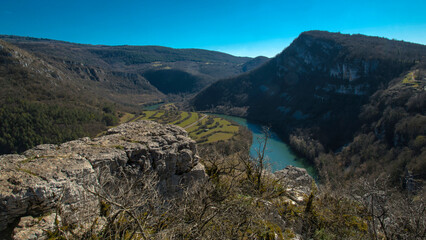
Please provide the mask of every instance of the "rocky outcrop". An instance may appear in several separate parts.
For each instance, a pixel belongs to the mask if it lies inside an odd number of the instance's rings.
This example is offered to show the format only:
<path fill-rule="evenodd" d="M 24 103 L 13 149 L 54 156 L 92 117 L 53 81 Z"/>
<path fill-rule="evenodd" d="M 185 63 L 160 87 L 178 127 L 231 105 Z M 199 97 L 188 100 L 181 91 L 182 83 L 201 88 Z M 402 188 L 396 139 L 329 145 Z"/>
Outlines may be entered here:
<path fill-rule="evenodd" d="M 99 199 L 87 190 L 92 188 L 98 184 L 97 171 L 102 168 L 108 168 L 112 173 L 121 169 L 131 169 L 132 174 L 140 174 L 140 178 L 147 169 L 157 174 L 159 180 L 158 188 L 163 194 L 175 191 L 180 184 L 205 177 L 204 167 L 199 163 L 195 142 L 189 138 L 185 130 L 176 126 L 159 124 L 149 121 L 139 121 L 137 122 L 127 123 L 111 129 L 103 136 L 94 139 L 84 138 L 59 145 L 41 145 L 25 152 L 21 155 L 6 155 L 0 156 L 0 232 L 14 225 L 27 216 L 37 217 L 52 212 L 61 212 L 62 223 L 71 224 L 89 222 L 99 215 Z"/>
<path fill-rule="evenodd" d="M 294 201 L 299 203 L 303 202 L 306 197 L 311 193 L 316 186 L 314 179 L 309 175 L 306 169 L 302 168 L 295 167 L 290 165 L 281 170 L 274 173 L 275 177 L 279 180 L 290 194 L 288 196 Z"/>

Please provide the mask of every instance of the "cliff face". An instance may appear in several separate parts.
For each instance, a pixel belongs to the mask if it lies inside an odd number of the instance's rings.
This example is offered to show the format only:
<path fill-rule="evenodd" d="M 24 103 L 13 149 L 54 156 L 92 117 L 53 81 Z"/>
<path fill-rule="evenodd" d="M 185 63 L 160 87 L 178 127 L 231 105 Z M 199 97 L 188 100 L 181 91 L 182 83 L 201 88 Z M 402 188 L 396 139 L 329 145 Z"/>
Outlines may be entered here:
<path fill-rule="evenodd" d="M 163 195 L 169 195 L 178 190 L 178 186 L 196 179 L 201 179 L 205 177 L 204 167 L 199 163 L 195 142 L 188 137 L 186 131 L 177 126 L 163 125 L 148 121 L 140 121 L 124 124 L 109 130 L 106 135 L 94 139 L 84 138 L 59 145 L 41 145 L 27 151 L 20 155 L 6 155 L 0 156 L 0 231 L 9 230 L 18 224 L 15 235 L 37 238 L 43 231 L 23 233 L 19 229 L 31 222 L 30 216 L 42 216 L 38 222 L 50 221 L 51 226 L 54 219 L 49 213 L 60 211 L 61 221 L 67 224 L 82 224 L 92 222 L 99 214 L 99 198 L 91 193 L 99 184 L 98 174 L 101 169 L 107 169 L 113 178 L 116 172 L 124 172 L 142 179 L 145 172 L 153 172 L 158 178 L 158 183 L 156 187 Z"/>
<path fill-rule="evenodd" d="M 375 93 L 378 89 L 411 68 L 416 62 L 424 60 L 426 53 L 426 47 L 422 45 L 393 41 L 381 38 L 358 35 L 348 35 L 316 31 L 302 33 L 288 48 L 264 65 L 249 73 L 234 78 L 222 80 L 213 84 L 200 93 L 192 100 L 192 104 L 198 110 L 210 110 L 243 115 L 248 118 L 270 124 L 287 136 L 296 128 L 310 128 L 313 135 L 329 148 L 335 149 L 346 143 L 360 126 L 358 116 L 362 105 L 367 103 L 371 95 Z"/>

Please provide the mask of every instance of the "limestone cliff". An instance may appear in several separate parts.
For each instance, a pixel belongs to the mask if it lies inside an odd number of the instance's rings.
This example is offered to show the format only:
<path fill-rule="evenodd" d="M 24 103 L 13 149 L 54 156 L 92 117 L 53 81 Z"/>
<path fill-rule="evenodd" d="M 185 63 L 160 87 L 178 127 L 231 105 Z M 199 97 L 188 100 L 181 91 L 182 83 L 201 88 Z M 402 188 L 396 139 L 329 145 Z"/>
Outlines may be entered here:
<path fill-rule="evenodd" d="M 358 117 L 362 105 L 367 103 L 370 97 L 378 90 L 419 62 L 425 61 L 426 51 L 426 46 L 422 45 L 390 40 L 382 38 L 359 35 L 351 35 L 318 31 L 303 32 L 293 43 L 282 52 L 260 67 L 248 73 L 233 78 L 220 80 L 202 91 L 191 100 L 191 105 L 197 110 L 207 110 L 234 115 L 238 115 L 270 125 L 282 135 L 287 138 L 297 128 L 306 129 L 327 148 L 333 150 L 337 149 L 352 139 L 355 132 L 359 130 L 360 124 Z"/>
<path fill-rule="evenodd" d="M 53 225 L 56 216 L 52 212 L 60 213 L 61 221 L 68 224 L 91 222 L 99 213 L 99 199 L 90 192 L 98 183 L 97 173 L 100 168 L 107 167 L 111 172 L 125 170 L 141 177 L 146 170 L 152 170 L 158 177 L 159 181 L 157 187 L 164 195 L 176 190 L 179 185 L 193 179 L 205 178 L 204 167 L 198 162 L 197 149 L 194 141 L 189 138 L 185 130 L 179 127 L 170 125 L 163 125 L 149 121 L 139 121 L 121 125 L 111 129 L 103 136 L 94 139 L 84 138 L 59 145 L 41 145 L 27 151 L 20 155 L 6 155 L 0 156 L 0 231 L 3 235 L 10 234 L 13 228 L 17 226 L 14 236 L 19 239 L 37 239 L 44 234 L 37 226 L 33 232 L 30 228 L 35 224 Z M 22 229 L 30 229 L 29 232 L 22 232 Z M 39 221 L 34 221 L 33 217 L 39 217 Z"/>

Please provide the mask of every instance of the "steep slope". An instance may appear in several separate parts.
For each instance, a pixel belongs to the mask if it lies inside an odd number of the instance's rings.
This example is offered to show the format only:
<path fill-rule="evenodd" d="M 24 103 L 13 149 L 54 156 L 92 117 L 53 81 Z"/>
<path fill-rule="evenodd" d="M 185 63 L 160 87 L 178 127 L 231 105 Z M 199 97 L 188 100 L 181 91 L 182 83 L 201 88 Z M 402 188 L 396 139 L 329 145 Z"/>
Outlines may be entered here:
<path fill-rule="evenodd" d="M 55 98 L 65 95 L 72 96 L 78 93 L 77 85 L 70 81 L 63 73 L 53 66 L 39 58 L 13 45 L 0 40 L 0 79 L 2 87 L 0 90 L 0 97 L 3 102 L 7 97 L 21 96 L 31 100 L 36 98 L 40 100 Z"/>
<path fill-rule="evenodd" d="M 154 86 L 160 91 L 165 94 L 193 93 L 197 91 L 201 90 L 201 88 L 207 85 L 206 80 L 201 77 L 197 76 L 191 74 L 181 70 L 171 69 L 164 69 L 162 70 L 149 70 L 143 73 L 143 77 L 144 77 Z"/>
<path fill-rule="evenodd" d="M 20 152 L 41 143 L 57 143 L 85 136 L 94 135 L 103 130 L 108 125 L 114 124 L 117 120 L 113 110 L 112 104 L 95 95 L 70 76 L 41 59 L 15 46 L 0 40 L 0 97 L 0 153 L 7 153 Z"/>
<path fill-rule="evenodd" d="M 157 46 L 109 46 L 77 44 L 53 40 L 11 36 L 0 36 L 0 38 L 17 46 L 33 54 L 65 72 L 68 76 L 72 76 L 77 79 L 81 79 L 80 84 L 87 85 L 89 89 L 113 101 L 128 104 L 136 104 L 157 101 L 166 97 L 162 93 L 175 93 L 172 87 L 158 91 L 154 86 L 158 83 L 159 79 L 147 80 L 142 76 L 148 71 L 153 72 L 158 70 L 160 75 L 166 70 L 175 70 L 168 73 L 172 76 L 159 85 L 168 85 L 168 81 L 172 78 L 174 82 L 183 82 L 188 77 L 197 81 L 195 88 L 190 86 L 177 93 L 190 94 L 194 93 L 220 78 L 230 77 L 244 72 L 248 68 L 243 68 L 243 64 L 252 59 L 250 58 L 236 57 L 223 53 L 198 49 L 175 49 Z M 262 62 L 260 61 L 251 64 L 253 68 Z"/>
<path fill-rule="evenodd" d="M 328 149 L 337 149 L 351 140 L 355 132 L 359 129 L 361 124 L 358 116 L 361 110 L 361 106 L 369 101 L 369 97 L 382 87 L 386 86 L 393 79 L 407 71 L 417 63 L 425 60 L 426 52 L 426 46 L 398 41 L 393 41 L 382 38 L 359 35 L 348 35 L 318 31 L 309 31 L 301 34 L 288 48 L 265 64 L 252 72 L 233 78 L 218 81 L 197 95 L 191 103 L 198 110 L 207 110 L 242 115 L 250 119 L 270 124 L 287 138 L 292 134 L 303 135 L 310 139 L 317 140 Z"/>
<path fill-rule="evenodd" d="M 370 99 L 369 103 L 363 106 L 360 114 L 361 128 L 352 141 L 339 152 L 334 154 L 321 155 L 317 160 L 318 165 L 331 176 L 339 172 L 343 173 L 336 176 L 340 182 L 344 179 L 352 180 L 358 176 L 370 176 L 377 179 L 382 175 L 388 176 L 391 183 L 395 186 L 412 191 L 417 191 L 426 179 L 426 63 L 418 65 L 407 74 L 393 80 L 387 88 L 377 91 Z"/>

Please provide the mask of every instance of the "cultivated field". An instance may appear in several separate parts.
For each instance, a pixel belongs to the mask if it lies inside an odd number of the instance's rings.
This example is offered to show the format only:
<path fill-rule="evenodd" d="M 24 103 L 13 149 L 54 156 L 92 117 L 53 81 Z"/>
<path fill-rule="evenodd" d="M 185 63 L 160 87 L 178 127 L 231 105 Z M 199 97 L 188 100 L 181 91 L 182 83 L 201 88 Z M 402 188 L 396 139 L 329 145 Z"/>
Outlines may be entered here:
<path fill-rule="evenodd" d="M 134 121 L 142 119 L 145 120 L 150 120 L 165 124 L 173 124 L 181 127 L 188 131 L 190 137 L 200 144 L 228 140 L 238 133 L 240 127 L 236 124 L 221 118 L 200 113 L 179 111 L 174 109 L 170 109 L 166 110 L 162 109 L 163 110 L 153 110 L 143 111 L 140 116 L 131 120 Z"/>

